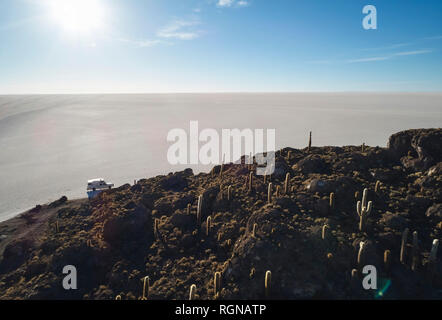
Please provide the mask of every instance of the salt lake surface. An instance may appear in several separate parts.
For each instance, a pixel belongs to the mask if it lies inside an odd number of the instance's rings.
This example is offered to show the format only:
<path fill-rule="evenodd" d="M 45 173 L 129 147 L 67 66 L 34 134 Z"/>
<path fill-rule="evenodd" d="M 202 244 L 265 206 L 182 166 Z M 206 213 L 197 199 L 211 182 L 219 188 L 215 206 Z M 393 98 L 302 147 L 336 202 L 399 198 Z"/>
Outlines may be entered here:
<path fill-rule="evenodd" d="M 313 145 L 357 145 L 386 146 L 388 137 L 395 132 L 412 128 L 440 127 L 442 122 L 442 93 L 397 93 L 391 94 L 357 93 L 265 93 L 259 94 L 154 94 L 132 95 L 48 95 L 0 96 L 0 222 L 36 205 L 55 200 L 64 194 L 70 198 L 81 198 L 86 196 L 86 183 L 88 179 L 102 177 L 118 186 L 136 179 L 158 175 L 191 167 L 195 172 L 208 171 L 208 167 L 195 165 L 173 166 L 167 162 L 167 151 L 170 145 L 166 139 L 169 129 L 182 128 L 188 131 L 190 120 L 198 120 L 200 129 L 213 128 L 219 132 L 223 129 L 276 129 L 276 148 L 288 146 L 302 148 L 307 145 L 308 131 L 313 131 Z"/>

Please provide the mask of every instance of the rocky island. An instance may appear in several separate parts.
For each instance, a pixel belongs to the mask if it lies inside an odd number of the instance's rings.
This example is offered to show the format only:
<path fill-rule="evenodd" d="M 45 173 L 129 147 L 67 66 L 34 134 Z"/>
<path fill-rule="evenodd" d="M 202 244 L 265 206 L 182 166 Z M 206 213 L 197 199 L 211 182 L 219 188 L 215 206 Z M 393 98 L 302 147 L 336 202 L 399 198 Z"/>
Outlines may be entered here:
<path fill-rule="evenodd" d="M 255 176 L 255 165 L 229 164 L 214 167 L 210 173 L 193 174 L 191 169 L 139 181 L 106 191 L 94 199 L 68 200 L 65 196 L 50 204 L 38 206 L 0 225 L 0 299 L 199 299 L 442 299 L 442 265 L 437 243 L 442 237 L 442 129 L 417 129 L 396 133 L 390 137 L 387 148 L 364 146 L 285 148 L 276 152 L 276 170 L 272 176 Z M 65 265 L 75 266 L 78 274 L 78 289 L 66 291 L 62 285 Z M 378 290 L 364 290 L 362 267 L 367 265 L 376 266 Z"/>

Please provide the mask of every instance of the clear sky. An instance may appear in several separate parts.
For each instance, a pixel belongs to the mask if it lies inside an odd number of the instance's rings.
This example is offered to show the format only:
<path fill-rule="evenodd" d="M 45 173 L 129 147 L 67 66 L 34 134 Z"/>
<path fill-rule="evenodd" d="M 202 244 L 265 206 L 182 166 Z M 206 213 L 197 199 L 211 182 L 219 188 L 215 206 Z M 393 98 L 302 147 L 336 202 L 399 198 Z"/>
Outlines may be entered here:
<path fill-rule="evenodd" d="M 387 91 L 442 91 L 442 1 L 437 0 L 141 0 L 0 0 L 0 94 L 24 93 L 157 92 L 192 92 Z M 369 3 L 377 8 L 378 30 L 364 30 L 362 8 Z"/>

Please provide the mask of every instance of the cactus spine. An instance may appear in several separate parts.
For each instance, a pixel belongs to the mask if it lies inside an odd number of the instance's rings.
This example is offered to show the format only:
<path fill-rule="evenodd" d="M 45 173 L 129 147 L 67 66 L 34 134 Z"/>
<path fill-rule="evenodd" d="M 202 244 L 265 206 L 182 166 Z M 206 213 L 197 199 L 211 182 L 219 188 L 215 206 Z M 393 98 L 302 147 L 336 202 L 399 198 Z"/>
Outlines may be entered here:
<path fill-rule="evenodd" d="M 189 299 L 190 300 L 195 300 L 196 290 L 197 289 L 195 284 L 192 284 L 190 288 Z"/>
<path fill-rule="evenodd" d="M 290 174 L 291 173 L 287 173 L 285 178 L 284 187 L 284 194 L 287 195 L 289 190 Z"/>
<path fill-rule="evenodd" d="M 410 229 L 406 228 L 403 233 L 402 236 L 401 246 L 400 255 L 400 262 L 403 264 L 405 264 L 406 249 L 407 241 L 409 230 Z"/>
<path fill-rule="evenodd" d="M 265 278 L 265 292 L 266 298 L 268 298 L 270 297 L 271 285 L 271 271 L 266 271 Z"/>
<path fill-rule="evenodd" d="M 143 291 L 142 300 L 147 300 L 149 296 L 150 282 L 150 280 L 148 276 L 145 276 L 143 280 Z"/>
<path fill-rule="evenodd" d="M 219 272 L 215 272 L 214 277 L 214 291 L 215 299 L 217 299 L 221 290 L 221 273 Z"/>
<path fill-rule="evenodd" d="M 362 202 L 360 201 L 357 202 L 357 212 L 360 218 L 359 229 L 362 232 L 365 228 L 366 221 L 372 210 L 372 201 L 367 202 L 367 198 L 368 190 L 366 187 L 363 192 L 363 195 Z"/>
<path fill-rule="evenodd" d="M 268 186 L 268 203 L 270 204 L 272 201 L 272 183 L 269 183 Z"/>

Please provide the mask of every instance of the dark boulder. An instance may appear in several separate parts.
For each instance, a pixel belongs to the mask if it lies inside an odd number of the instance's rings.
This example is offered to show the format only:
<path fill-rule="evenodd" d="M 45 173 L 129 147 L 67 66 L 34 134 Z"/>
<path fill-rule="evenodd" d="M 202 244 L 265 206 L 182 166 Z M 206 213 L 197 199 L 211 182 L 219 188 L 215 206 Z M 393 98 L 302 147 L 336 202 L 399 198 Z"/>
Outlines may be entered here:
<path fill-rule="evenodd" d="M 196 215 L 190 215 L 177 212 L 177 213 L 173 214 L 170 219 L 170 222 L 173 226 L 183 230 L 189 230 L 193 229 L 196 225 Z"/>
<path fill-rule="evenodd" d="M 105 221 L 103 229 L 103 237 L 106 242 L 113 246 L 119 246 L 124 243 L 129 242 L 141 242 L 147 245 L 154 240 L 152 215 L 150 210 L 140 205 L 134 209 L 125 213 L 115 214 Z"/>
<path fill-rule="evenodd" d="M 185 174 L 182 172 L 178 172 L 174 174 L 170 174 L 161 180 L 160 183 L 161 187 L 166 190 L 180 191 L 188 186 L 188 182 L 186 178 L 187 174 Z"/>
<path fill-rule="evenodd" d="M 393 155 L 397 158 L 402 158 L 401 161 L 404 166 L 410 170 L 419 171 L 425 170 L 442 160 L 442 131 L 438 129 L 416 129 L 399 132 L 389 137 L 388 148 Z"/>
<path fill-rule="evenodd" d="M 3 258 L 1 266 L 1 269 L 8 270 L 19 266 L 27 260 L 33 247 L 32 241 L 25 239 L 18 239 L 8 244 L 5 248 L 3 254 Z"/>
<path fill-rule="evenodd" d="M 303 159 L 293 166 L 293 169 L 301 171 L 303 174 L 320 173 L 327 173 L 329 169 L 329 167 L 325 160 L 320 157 L 321 156 L 315 155 L 309 155 Z"/>

